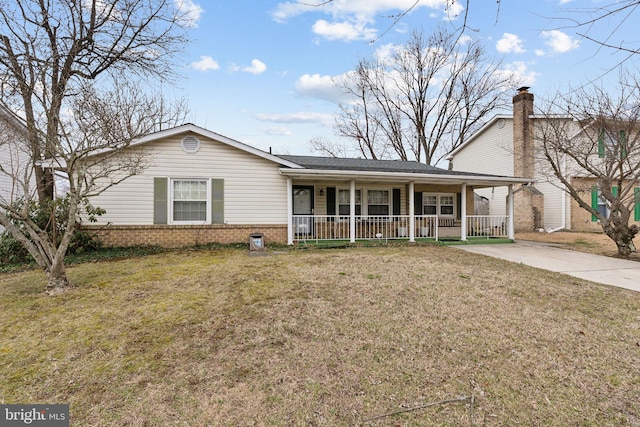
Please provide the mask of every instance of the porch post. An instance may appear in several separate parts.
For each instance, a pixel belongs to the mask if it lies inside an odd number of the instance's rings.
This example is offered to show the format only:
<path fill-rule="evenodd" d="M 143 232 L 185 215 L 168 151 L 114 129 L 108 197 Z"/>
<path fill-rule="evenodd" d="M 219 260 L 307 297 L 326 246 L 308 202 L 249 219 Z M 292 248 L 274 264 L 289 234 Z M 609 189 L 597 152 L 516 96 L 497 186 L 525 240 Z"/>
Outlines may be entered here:
<path fill-rule="evenodd" d="M 356 194 L 355 180 L 351 180 L 350 183 L 350 228 L 349 226 L 350 234 L 350 242 L 355 244 L 356 236 L 356 221 L 355 217 L 356 213 Z"/>
<path fill-rule="evenodd" d="M 415 242 L 415 194 L 414 196 L 415 189 L 415 185 L 412 180 L 409 184 L 409 194 L 406 196 L 409 197 L 409 242 Z"/>
<path fill-rule="evenodd" d="M 292 246 L 293 242 L 294 233 L 293 228 L 293 201 L 292 178 L 287 176 L 287 244 Z"/>
<path fill-rule="evenodd" d="M 508 187 L 508 217 L 509 215 L 508 224 L 508 238 L 513 240 L 515 238 L 514 229 L 514 201 L 513 186 L 511 183 Z"/>
<path fill-rule="evenodd" d="M 466 209 L 467 205 L 466 200 L 466 196 L 467 184 L 463 182 L 462 186 L 461 201 L 461 240 L 466 242 L 467 238 L 467 214 Z"/>

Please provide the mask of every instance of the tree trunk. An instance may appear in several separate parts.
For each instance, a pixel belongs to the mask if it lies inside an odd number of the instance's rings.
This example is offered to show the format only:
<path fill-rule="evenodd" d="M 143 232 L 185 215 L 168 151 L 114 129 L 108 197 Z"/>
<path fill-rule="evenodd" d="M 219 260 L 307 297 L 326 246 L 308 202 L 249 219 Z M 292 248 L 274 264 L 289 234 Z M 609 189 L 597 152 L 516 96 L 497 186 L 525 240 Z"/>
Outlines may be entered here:
<path fill-rule="evenodd" d="M 60 294 L 65 292 L 73 287 L 71 283 L 68 279 L 66 275 L 65 267 L 63 262 L 57 262 L 55 259 L 48 272 L 47 273 L 48 281 L 46 289 L 46 294 L 51 296 Z"/>
<path fill-rule="evenodd" d="M 637 225 L 633 224 L 630 228 L 624 224 L 611 224 L 611 226 L 605 229 L 606 234 L 616 243 L 618 251 L 618 255 L 627 259 L 632 253 L 636 252 L 636 248 L 633 242 L 633 238 L 635 237 L 639 230 Z"/>

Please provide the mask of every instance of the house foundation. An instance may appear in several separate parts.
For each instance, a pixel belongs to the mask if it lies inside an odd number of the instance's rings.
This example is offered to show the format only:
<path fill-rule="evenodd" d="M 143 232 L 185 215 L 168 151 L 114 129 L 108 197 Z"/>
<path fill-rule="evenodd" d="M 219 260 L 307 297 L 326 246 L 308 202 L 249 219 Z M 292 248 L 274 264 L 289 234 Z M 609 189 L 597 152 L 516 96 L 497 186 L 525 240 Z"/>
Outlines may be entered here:
<path fill-rule="evenodd" d="M 85 231 L 94 232 L 106 247 L 157 246 L 168 248 L 174 248 L 201 245 L 212 243 L 230 244 L 237 243 L 246 243 L 249 236 L 254 233 L 263 233 L 266 245 L 275 243 L 285 245 L 287 244 L 287 224 L 269 224 L 267 225 L 108 225 L 102 226 L 86 225 L 81 228 Z"/>

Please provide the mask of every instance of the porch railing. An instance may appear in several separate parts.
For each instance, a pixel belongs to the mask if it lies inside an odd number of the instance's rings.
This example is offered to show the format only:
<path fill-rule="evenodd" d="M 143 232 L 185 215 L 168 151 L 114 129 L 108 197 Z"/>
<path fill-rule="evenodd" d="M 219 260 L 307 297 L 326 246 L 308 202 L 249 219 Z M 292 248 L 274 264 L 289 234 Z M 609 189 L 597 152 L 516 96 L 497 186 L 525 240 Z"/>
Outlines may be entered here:
<path fill-rule="evenodd" d="M 485 216 L 474 215 L 472 216 L 467 216 L 467 233 L 468 237 L 508 237 L 508 224 L 509 216 L 505 215 L 493 215 Z"/>
<path fill-rule="evenodd" d="M 350 217 L 337 215 L 294 215 L 293 220 L 294 240 L 350 240 Z M 403 216 L 355 216 L 355 240 L 376 239 L 409 239 L 410 218 L 407 214 Z M 415 238 L 421 237 L 437 239 L 438 233 L 438 218 L 434 215 L 415 216 Z"/>
<path fill-rule="evenodd" d="M 292 219 L 293 231 L 293 238 L 298 241 L 311 240 L 350 240 L 350 217 L 339 215 L 294 215 Z M 355 240 L 379 240 L 410 239 L 410 216 L 406 215 L 399 216 L 355 216 Z M 467 237 L 508 237 L 508 216 L 475 216 L 467 216 Z M 416 215 L 414 218 L 415 222 L 414 235 L 415 239 L 439 239 L 441 229 L 450 230 L 460 230 L 459 223 L 454 222 L 453 218 L 439 217 L 435 215 Z"/>

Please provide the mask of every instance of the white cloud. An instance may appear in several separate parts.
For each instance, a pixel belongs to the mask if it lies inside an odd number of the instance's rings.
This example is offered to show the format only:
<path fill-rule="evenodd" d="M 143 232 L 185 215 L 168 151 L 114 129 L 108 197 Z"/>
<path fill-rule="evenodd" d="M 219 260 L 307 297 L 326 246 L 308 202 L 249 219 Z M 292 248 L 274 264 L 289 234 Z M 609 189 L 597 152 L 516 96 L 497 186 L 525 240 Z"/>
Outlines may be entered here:
<path fill-rule="evenodd" d="M 275 114 L 259 113 L 254 116 L 261 121 L 278 123 L 297 124 L 314 123 L 329 124 L 329 125 L 333 123 L 334 117 L 332 114 L 315 112 L 298 112 L 294 113 L 283 113 Z"/>
<path fill-rule="evenodd" d="M 541 36 L 546 39 L 546 44 L 551 47 L 552 50 L 557 53 L 565 53 L 574 49 L 578 47 L 579 41 L 571 39 L 571 37 L 564 33 L 558 30 L 552 30 L 548 31 L 542 31 Z"/>
<path fill-rule="evenodd" d="M 307 13 L 318 13 L 332 16 L 331 23 L 326 20 L 318 20 L 313 27 L 316 34 L 335 40 L 371 39 L 378 30 L 371 28 L 376 17 L 394 15 L 407 11 L 414 12 L 422 8 L 428 8 L 442 14 L 443 19 L 453 20 L 463 12 L 464 8 L 458 0 L 422 0 L 418 2 L 414 0 L 346 0 L 326 2 L 322 0 L 309 0 L 305 2 L 288 1 L 279 3 L 271 13 L 272 17 L 276 22 L 283 23 L 289 19 Z"/>
<path fill-rule="evenodd" d="M 295 86 L 296 93 L 301 96 L 319 99 L 335 103 L 340 103 L 345 101 L 349 98 L 334 84 L 335 80 L 341 78 L 341 76 L 334 77 L 330 76 L 322 76 L 318 74 L 304 74 L 296 81 Z"/>
<path fill-rule="evenodd" d="M 178 14 L 178 22 L 182 25 L 186 27 L 193 28 L 198 27 L 199 21 L 201 16 L 204 11 L 201 6 L 195 3 L 191 0 L 174 0 L 174 4 L 177 10 Z"/>
<path fill-rule="evenodd" d="M 319 20 L 312 26 L 312 31 L 316 34 L 329 40 L 342 40 L 346 41 L 359 40 L 372 40 L 376 34 L 376 30 L 371 28 L 366 28 L 365 23 L 354 23 L 344 22 L 330 23 L 324 20 Z"/>
<path fill-rule="evenodd" d="M 195 69 L 201 71 L 205 71 L 216 70 L 220 68 L 219 63 L 209 56 L 201 56 L 199 61 L 193 62 L 192 61 L 191 66 Z"/>
<path fill-rule="evenodd" d="M 526 52 L 522 45 L 522 40 L 517 35 L 509 33 L 504 33 L 502 38 L 496 43 L 496 49 L 501 53 L 515 53 L 517 54 Z"/>
<path fill-rule="evenodd" d="M 510 75 L 514 78 L 518 85 L 519 86 L 533 86 L 535 83 L 539 75 L 539 73 L 529 70 L 527 64 L 521 61 L 517 61 L 506 65 L 506 68 L 502 72 Z"/>
<path fill-rule="evenodd" d="M 260 74 L 266 71 L 268 69 L 267 68 L 266 64 L 261 61 L 257 59 L 253 59 L 251 62 L 251 66 L 249 66 L 242 68 L 242 71 L 254 74 Z"/>
<path fill-rule="evenodd" d="M 546 55 L 544 54 L 546 54 L 544 50 L 540 49 L 536 49 L 535 51 L 535 55 L 539 57 L 544 56 Z"/>
<path fill-rule="evenodd" d="M 259 129 L 262 131 L 266 134 L 268 135 L 277 136 L 287 136 L 292 135 L 292 132 L 287 127 L 283 126 L 272 126 L 274 127 L 263 128 Z"/>

